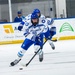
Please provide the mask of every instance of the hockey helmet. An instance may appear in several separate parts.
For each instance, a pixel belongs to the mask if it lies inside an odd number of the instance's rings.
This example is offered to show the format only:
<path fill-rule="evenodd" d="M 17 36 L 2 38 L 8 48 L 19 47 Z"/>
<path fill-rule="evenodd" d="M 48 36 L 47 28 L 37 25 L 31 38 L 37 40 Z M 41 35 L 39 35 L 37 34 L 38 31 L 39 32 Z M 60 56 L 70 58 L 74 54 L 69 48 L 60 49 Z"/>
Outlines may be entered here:
<path fill-rule="evenodd" d="M 34 9 L 34 11 L 32 12 L 39 13 L 40 13 L 40 10 L 38 9 Z"/>
<path fill-rule="evenodd" d="M 31 23 L 35 26 L 38 24 L 39 20 L 39 18 L 37 14 L 36 13 L 32 13 L 31 18 Z"/>
<path fill-rule="evenodd" d="M 39 9 L 34 9 L 33 13 L 37 13 L 39 18 L 41 15 L 41 13 Z"/>
<path fill-rule="evenodd" d="M 38 15 L 36 13 L 32 13 L 31 18 L 32 19 L 38 19 Z"/>

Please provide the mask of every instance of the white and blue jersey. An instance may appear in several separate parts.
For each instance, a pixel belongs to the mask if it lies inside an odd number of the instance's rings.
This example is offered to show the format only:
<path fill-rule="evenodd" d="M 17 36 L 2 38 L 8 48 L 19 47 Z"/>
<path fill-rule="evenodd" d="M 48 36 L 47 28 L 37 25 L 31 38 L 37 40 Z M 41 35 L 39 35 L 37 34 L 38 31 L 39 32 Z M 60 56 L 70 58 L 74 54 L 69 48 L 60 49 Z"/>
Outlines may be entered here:
<path fill-rule="evenodd" d="M 43 19 L 39 18 L 39 22 L 43 24 L 45 27 L 44 32 L 43 30 L 45 38 L 50 39 L 52 39 L 52 36 L 56 34 L 56 28 L 53 23 L 54 23 L 54 19 L 50 18 Z"/>
<path fill-rule="evenodd" d="M 45 26 L 41 24 L 40 24 L 36 26 L 32 25 L 27 28 L 27 31 L 25 28 L 25 33 L 26 33 L 29 35 L 25 38 L 31 39 L 29 40 L 35 41 L 36 37 L 38 36 L 39 38 L 39 35 L 43 33 Z"/>
<path fill-rule="evenodd" d="M 45 28 L 45 26 L 43 25 L 43 23 L 40 24 L 40 23 L 35 26 L 34 25 L 32 25 L 31 20 L 27 20 L 27 21 L 20 23 L 19 27 L 18 27 L 19 30 L 23 30 L 24 31 L 24 34 L 26 37 L 23 43 L 22 46 L 21 46 L 23 49 L 28 50 L 29 47 L 30 47 L 33 43 L 34 45 L 40 45 L 41 48 L 43 46 L 43 32 Z M 21 27 L 19 28 L 19 27 Z M 22 28 L 20 29 L 20 28 Z"/>
<path fill-rule="evenodd" d="M 24 28 L 20 28 L 24 31 L 24 34 L 28 33 L 29 26 L 30 28 L 32 24 L 31 21 L 32 20 L 24 20 L 18 25 L 23 27 Z M 43 25 L 45 29 L 44 30 L 45 33 L 47 30 L 46 28 L 48 28 L 46 23 L 47 23 L 44 18 L 39 18 L 39 21 L 38 26 L 41 25 Z M 19 28 L 19 30 L 20 30 L 20 29 Z"/>

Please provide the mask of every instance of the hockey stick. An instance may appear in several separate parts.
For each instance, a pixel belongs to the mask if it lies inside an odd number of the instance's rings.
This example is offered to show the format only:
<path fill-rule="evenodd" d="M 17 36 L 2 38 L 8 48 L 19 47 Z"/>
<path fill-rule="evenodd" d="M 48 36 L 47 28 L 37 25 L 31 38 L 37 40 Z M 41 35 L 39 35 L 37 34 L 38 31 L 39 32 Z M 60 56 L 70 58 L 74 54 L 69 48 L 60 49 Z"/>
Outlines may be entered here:
<path fill-rule="evenodd" d="M 26 66 L 27 67 L 37 54 L 40 50 L 42 48 L 38 48 L 40 49 L 32 56 L 32 58 L 28 61 L 29 62 L 24 65 L 21 66 Z M 47 40 L 42 44 L 44 45 L 47 41 Z"/>
<path fill-rule="evenodd" d="M 55 42 L 59 41 L 56 39 L 54 40 L 50 40 L 54 42 Z"/>

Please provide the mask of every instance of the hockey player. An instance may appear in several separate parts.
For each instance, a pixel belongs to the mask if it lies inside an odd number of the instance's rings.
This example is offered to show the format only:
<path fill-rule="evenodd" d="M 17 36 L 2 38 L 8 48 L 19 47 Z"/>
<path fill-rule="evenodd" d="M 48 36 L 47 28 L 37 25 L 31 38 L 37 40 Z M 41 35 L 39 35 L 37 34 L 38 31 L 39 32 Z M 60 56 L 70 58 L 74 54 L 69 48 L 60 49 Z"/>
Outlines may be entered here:
<path fill-rule="evenodd" d="M 56 34 L 56 27 L 53 24 L 54 23 L 54 20 L 50 18 L 46 18 L 47 24 L 46 25 L 48 25 L 46 26 L 47 27 L 47 32 L 44 33 L 45 36 L 45 40 L 48 40 L 49 43 L 50 44 L 53 50 L 55 49 L 55 47 L 52 41 L 51 41 L 52 37 Z M 48 27 L 47 26 L 48 26 Z"/>
<path fill-rule="evenodd" d="M 25 21 L 24 25 L 21 24 L 18 26 L 18 30 L 21 30 L 19 31 L 24 30 L 25 33 L 24 34 L 25 38 L 26 37 L 22 45 L 21 46 L 21 50 L 18 52 L 17 57 L 18 55 L 17 59 L 16 59 L 12 62 L 9 64 L 12 66 L 16 65 L 18 62 L 19 64 L 19 62 L 22 58 L 24 55 L 24 54 L 32 44 L 34 44 L 35 52 L 37 52 L 39 48 L 41 48 L 38 54 L 39 54 L 39 61 L 41 62 L 43 59 L 43 53 L 42 49 L 43 45 L 43 33 L 45 26 L 41 24 L 39 24 L 39 19 L 37 14 L 33 13 L 32 12 L 31 19 L 31 20 L 26 21 L 28 22 Z M 29 21 L 30 21 L 30 22 L 29 23 Z"/>
<path fill-rule="evenodd" d="M 56 34 L 56 27 L 52 25 L 54 23 L 54 19 L 50 18 L 45 18 L 45 16 L 41 14 L 40 10 L 38 9 L 34 9 L 33 13 L 34 12 L 35 14 L 36 12 L 39 17 L 39 21 L 40 19 L 42 23 L 47 23 L 43 25 L 47 25 L 45 26 L 47 30 L 47 31 L 48 32 L 44 33 L 45 37 L 45 40 L 46 38 L 54 51 L 55 47 L 52 41 L 51 42 L 52 37 Z"/>

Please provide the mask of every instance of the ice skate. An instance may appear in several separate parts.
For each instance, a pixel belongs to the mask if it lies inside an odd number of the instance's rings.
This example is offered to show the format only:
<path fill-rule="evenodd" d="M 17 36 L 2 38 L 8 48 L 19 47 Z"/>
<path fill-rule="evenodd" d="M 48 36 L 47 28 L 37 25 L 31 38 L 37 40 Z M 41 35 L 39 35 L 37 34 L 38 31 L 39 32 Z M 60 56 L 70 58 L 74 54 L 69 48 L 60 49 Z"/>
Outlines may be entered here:
<path fill-rule="evenodd" d="M 39 61 L 42 62 L 43 60 L 43 52 L 42 50 L 39 54 Z"/>
<path fill-rule="evenodd" d="M 21 61 L 21 59 L 26 51 L 27 50 L 22 49 L 18 52 L 17 56 L 17 60 L 16 58 L 12 63 L 11 61 L 10 65 L 13 66 L 17 64 Z"/>
<path fill-rule="evenodd" d="M 55 48 L 55 46 L 51 40 L 48 40 L 49 44 L 50 44 L 52 49 L 54 50 Z"/>
<path fill-rule="evenodd" d="M 15 59 L 14 61 L 10 63 L 10 66 L 14 66 L 20 62 L 22 60 L 20 59 Z"/>
<path fill-rule="evenodd" d="M 53 49 L 54 51 L 55 47 L 53 43 L 50 43 L 52 49 Z"/>

